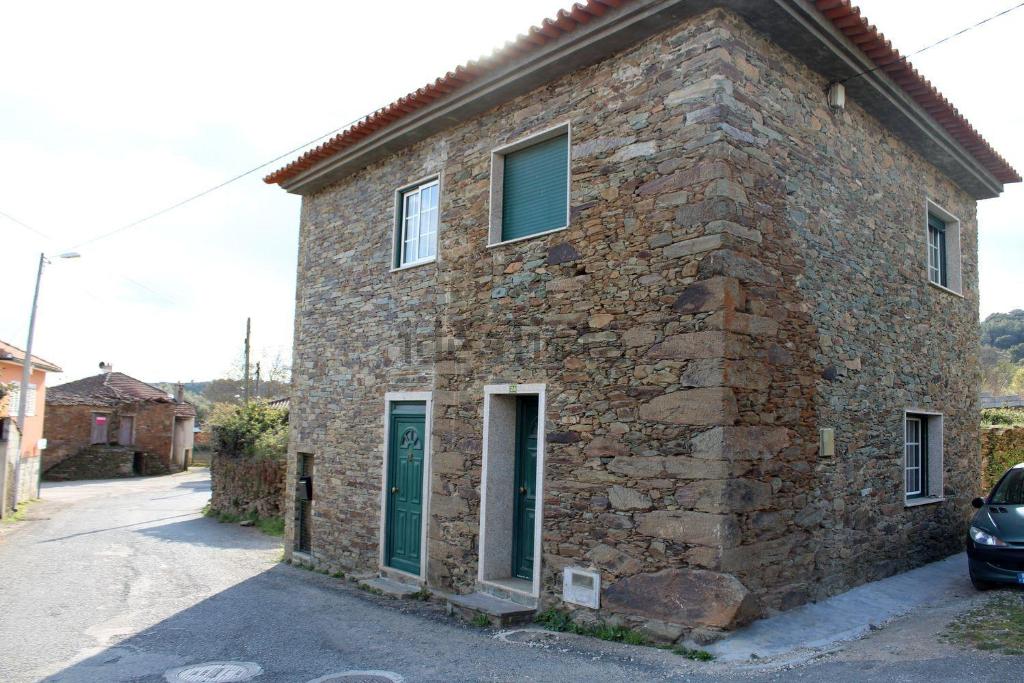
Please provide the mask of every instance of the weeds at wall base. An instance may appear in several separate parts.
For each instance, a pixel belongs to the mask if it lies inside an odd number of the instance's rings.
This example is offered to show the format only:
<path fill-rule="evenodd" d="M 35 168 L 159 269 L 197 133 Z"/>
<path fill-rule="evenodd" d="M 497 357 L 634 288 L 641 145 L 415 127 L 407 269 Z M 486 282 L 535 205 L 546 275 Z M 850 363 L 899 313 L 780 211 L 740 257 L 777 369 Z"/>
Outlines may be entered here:
<path fill-rule="evenodd" d="M 535 621 L 549 630 L 560 632 L 569 632 L 612 642 L 620 642 L 632 645 L 656 647 L 669 650 L 678 655 L 697 661 L 712 661 L 715 657 L 707 651 L 689 648 L 681 645 L 667 646 L 660 646 L 655 644 L 641 632 L 625 627 L 601 623 L 594 625 L 585 625 L 575 622 L 568 612 L 552 608 L 538 614 Z"/>

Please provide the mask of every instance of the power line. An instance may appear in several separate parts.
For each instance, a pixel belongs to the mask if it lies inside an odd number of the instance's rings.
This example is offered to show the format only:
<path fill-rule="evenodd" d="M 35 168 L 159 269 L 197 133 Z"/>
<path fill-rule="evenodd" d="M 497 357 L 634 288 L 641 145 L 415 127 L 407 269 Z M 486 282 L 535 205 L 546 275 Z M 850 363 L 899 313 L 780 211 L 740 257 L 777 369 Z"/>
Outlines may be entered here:
<path fill-rule="evenodd" d="M 151 220 L 190 203 L 252 174 L 269 165 L 291 156 L 304 149 L 351 126 L 366 117 L 364 115 L 283 153 L 254 167 L 218 184 L 137 220 L 92 238 L 73 246 L 72 249 L 77 249 L 81 247 L 107 238 Z"/>
<path fill-rule="evenodd" d="M 54 238 L 31 226 L 23 222 L 11 215 L 1 210 L 0 211 L 0 215 L 6 218 L 12 222 L 50 241 L 54 241 Z"/>
<path fill-rule="evenodd" d="M 851 80 L 874 72 L 886 66 L 896 63 L 906 61 L 911 57 L 915 56 L 962 35 L 989 22 L 1006 15 L 1024 6 L 1024 0 L 1015 5 L 979 21 L 956 32 L 940 39 L 909 54 L 901 56 L 899 60 L 882 65 L 878 65 L 872 68 L 848 77 L 839 81 L 844 84 Z"/>
<path fill-rule="evenodd" d="M 144 284 L 126 276 L 118 274 L 113 275 L 138 288 L 145 290 L 171 304 L 175 305 L 178 303 L 166 295 Z M 19 226 L 36 234 L 53 243 L 56 242 L 55 238 L 32 226 L 15 218 L 7 212 L 0 210 L 0 215 L 15 223 Z M 85 290 L 91 296 L 99 300 L 94 294 Z"/>

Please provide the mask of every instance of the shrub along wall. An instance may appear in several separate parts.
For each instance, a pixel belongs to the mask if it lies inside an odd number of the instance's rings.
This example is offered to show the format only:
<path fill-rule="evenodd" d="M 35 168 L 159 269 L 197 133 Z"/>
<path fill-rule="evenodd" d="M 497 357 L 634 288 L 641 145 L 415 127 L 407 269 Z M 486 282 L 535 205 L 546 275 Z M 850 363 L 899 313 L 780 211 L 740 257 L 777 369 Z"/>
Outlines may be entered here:
<path fill-rule="evenodd" d="M 981 445 L 984 489 L 987 493 L 1007 468 L 1024 461 L 1024 426 L 1014 426 L 1012 427 L 997 427 L 981 428 Z"/>
<path fill-rule="evenodd" d="M 212 495 L 210 507 L 213 512 L 244 517 L 255 515 L 260 518 L 282 517 L 284 508 L 284 489 L 286 461 L 277 459 L 234 457 L 216 453 L 211 458 Z"/>

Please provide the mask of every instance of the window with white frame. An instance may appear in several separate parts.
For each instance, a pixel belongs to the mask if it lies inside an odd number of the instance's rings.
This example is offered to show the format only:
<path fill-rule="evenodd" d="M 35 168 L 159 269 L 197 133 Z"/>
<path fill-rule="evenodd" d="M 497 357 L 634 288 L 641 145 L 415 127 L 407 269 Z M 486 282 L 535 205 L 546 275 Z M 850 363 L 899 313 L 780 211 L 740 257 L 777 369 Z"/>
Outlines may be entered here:
<path fill-rule="evenodd" d="M 926 219 L 927 276 L 929 282 L 958 294 L 962 294 L 961 257 L 961 237 L 960 220 L 933 202 L 928 201 Z"/>
<path fill-rule="evenodd" d="M 436 258 L 437 248 L 439 201 L 439 182 L 437 178 L 399 192 L 398 221 L 396 232 L 396 244 L 394 266 L 398 268 L 431 261 Z"/>
<path fill-rule="evenodd" d="M 942 438 L 942 416 L 937 414 L 928 414 L 909 412 L 905 413 L 903 449 L 905 495 L 908 502 L 942 498 L 943 489 Z"/>
<path fill-rule="evenodd" d="M 8 410 L 10 415 L 17 415 L 20 404 L 20 382 L 12 382 L 8 397 Z M 26 407 L 26 417 L 31 417 L 35 416 L 36 412 L 37 388 L 35 384 L 29 384 Z"/>

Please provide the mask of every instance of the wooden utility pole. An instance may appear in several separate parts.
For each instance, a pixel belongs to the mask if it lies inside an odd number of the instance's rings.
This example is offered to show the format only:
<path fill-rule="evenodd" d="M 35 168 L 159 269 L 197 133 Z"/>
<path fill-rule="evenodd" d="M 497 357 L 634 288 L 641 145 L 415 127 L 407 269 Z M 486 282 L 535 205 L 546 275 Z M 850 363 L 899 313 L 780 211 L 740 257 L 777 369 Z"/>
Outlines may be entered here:
<path fill-rule="evenodd" d="M 244 402 L 247 404 L 250 398 L 250 349 L 251 327 L 251 318 L 247 318 L 246 329 L 246 333 L 244 347 Z"/>

